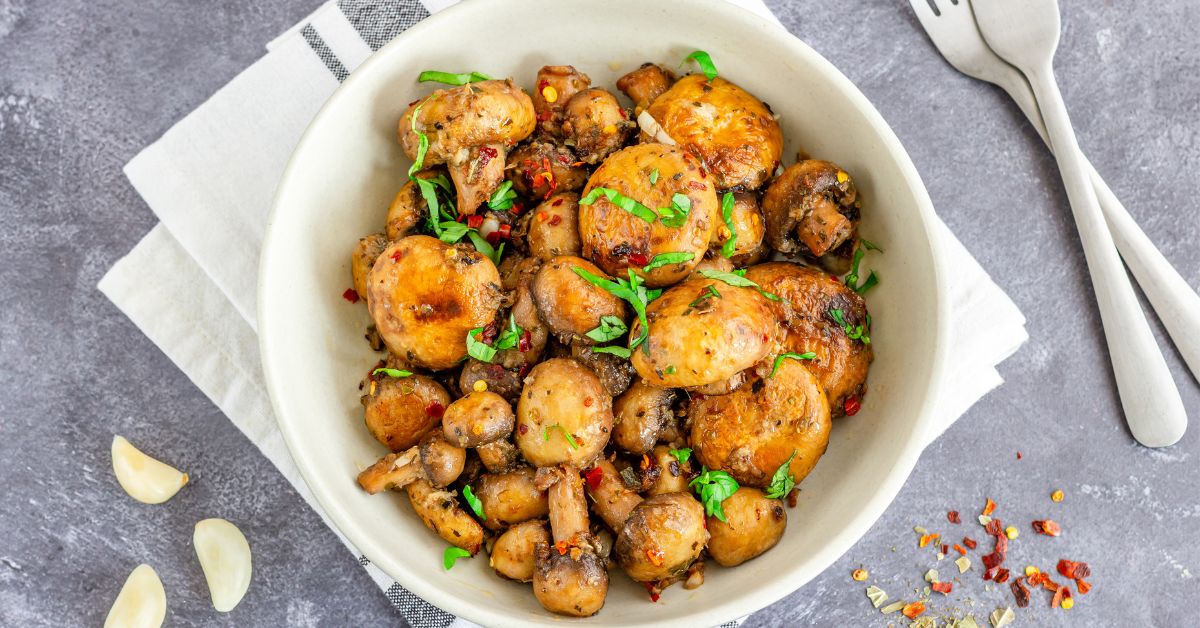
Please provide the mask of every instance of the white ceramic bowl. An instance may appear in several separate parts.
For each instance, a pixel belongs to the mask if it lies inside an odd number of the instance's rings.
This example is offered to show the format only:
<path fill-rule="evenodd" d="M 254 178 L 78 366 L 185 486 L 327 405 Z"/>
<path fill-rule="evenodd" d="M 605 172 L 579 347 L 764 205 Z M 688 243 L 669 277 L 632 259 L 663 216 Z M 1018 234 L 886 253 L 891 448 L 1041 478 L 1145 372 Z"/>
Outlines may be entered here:
<path fill-rule="evenodd" d="M 732 570 L 709 565 L 705 585 L 693 591 L 671 586 L 658 603 L 650 603 L 644 590 L 615 569 L 606 607 L 584 623 L 608 626 L 715 625 L 769 605 L 809 581 L 850 548 L 885 510 L 911 471 L 931 422 L 947 344 L 946 294 L 931 244 L 934 214 L 918 174 L 892 131 L 863 95 L 825 59 L 779 27 L 720 0 L 649 2 L 642 0 L 470 0 L 423 21 L 376 53 L 329 100 L 302 137 L 279 186 L 260 266 L 259 327 L 266 380 L 284 437 L 310 488 L 338 529 L 367 557 L 409 590 L 447 611 L 485 625 L 562 624 L 538 605 L 528 585 L 504 581 L 492 573 L 483 554 L 444 572 L 441 563 L 445 543 L 421 524 L 401 494 L 368 496 L 355 485 L 356 472 L 385 452 L 364 428 L 357 383 L 376 358 L 362 338 L 369 319 L 364 306 L 345 303 L 340 294 L 351 285 L 348 256 L 359 236 L 382 230 L 387 205 L 404 181 L 408 163 L 396 141 L 396 123 L 407 104 L 432 88 L 414 81 L 421 70 L 482 71 L 495 76 L 512 76 L 528 89 L 539 66 L 567 62 L 590 74 L 594 84 L 612 89 L 616 77 L 648 60 L 675 65 L 695 48 L 709 51 L 721 74 L 770 104 L 781 117 L 788 164 L 798 150 L 838 163 L 853 175 L 865 200 L 861 233 L 887 250 L 870 258 L 883 280 L 869 295 L 876 357 L 862 411 L 836 421 L 827 454 L 805 482 L 783 539 L 771 552 Z"/>

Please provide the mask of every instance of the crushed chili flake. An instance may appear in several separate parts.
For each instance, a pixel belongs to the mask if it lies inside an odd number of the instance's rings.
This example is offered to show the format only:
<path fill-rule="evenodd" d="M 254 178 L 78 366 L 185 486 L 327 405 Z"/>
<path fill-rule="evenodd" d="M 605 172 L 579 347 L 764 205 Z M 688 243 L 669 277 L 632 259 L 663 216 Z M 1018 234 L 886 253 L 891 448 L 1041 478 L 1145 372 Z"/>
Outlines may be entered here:
<path fill-rule="evenodd" d="M 993 519 L 985 525 L 985 531 L 988 535 L 997 536 L 1003 534 L 1003 530 L 1001 521 L 997 519 Z"/>
<path fill-rule="evenodd" d="M 466 223 L 469 228 L 474 229 L 478 229 L 482 226 L 484 218 L 481 214 L 474 214 L 467 217 Z"/>
<path fill-rule="evenodd" d="M 1079 594 L 1087 594 L 1091 589 L 1091 584 L 1081 579 L 1077 579 L 1075 580 Z"/>
<path fill-rule="evenodd" d="M 524 424 L 520 424 L 519 423 L 518 428 L 519 433 L 523 435 L 527 433 L 530 429 L 528 425 Z"/>
<path fill-rule="evenodd" d="M 562 204 L 563 200 L 562 198 L 557 198 L 559 199 L 554 200 L 551 204 L 552 207 L 556 207 Z"/>
<path fill-rule="evenodd" d="M 957 524 L 961 523 L 960 515 L 958 511 L 949 511 L 947 514 L 947 518 L 949 522 L 953 524 Z"/>
<path fill-rule="evenodd" d="M 1018 577 L 1011 582 L 1010 585 L 1011 590 L 1016 600 L 1018 607 L 1023 608 L 1028 607 L 1030 600 L 1030 592 L 1023 582 L 1023 578 Z"/>
<path fill-rule="evenodd" d="M 426 406 L 425 411 L 429 416 L 436 418 L 441 418 L 444 412 L 444 407 L 439 401 L 432 401 Z"/>
<path fill-rule="evenodd" d="M 1036 520 L 1032 522 L 1032 526 L 1035 532 L 1049 536 L 1056 537 L 1061 535 L 1061 527 L 1055 521 L 1047 519 L 1048 520 Z"/>
<path fill-rule="evenodd" d="M 523 330 L 518 342 L 518 351 L 523 353 L 531 350 L 532 346 L 531 333 L 529 329 Z"/>
<path fill-rule="evenodd" d="M 939 534 L 934 533 L 921 536 L 919 540 L 919 547 L 923 548 L 927 546 L 931 542 L 939 538 Z"/>
<path fill-rule="evenodd" d="M 400 262 L 403 256 L 403 252 L 400 250 L 396 250 L 390 255 L 391 259 L 395 262 Z"/>
<path fill-rule="evenodd" d="M 985 506 L 982 512 L 982 514 L 986 516 L 990 516 L 995 510 L 996 506 L 995 502 L 991 499 L 987 497 Z"/>
<path fill-rule="evenodd" d="M 557 214 L 551 218 L 549 222 L 550 226 L 555 226 L 559 225 L 562 221 L 562 216 Z"/>
<path fill-rule="evenodd" d="M 953 588 L 953 583 L 949 582 L 935 582 L 931 584 L 930 588 L 934 591 L 947 595 L 951 593 Z"/>
<path fill-rule="evenodd" d="M 1023 457 L 1022 452 L 1018 451 L 1017 453 L 1016 451 L 1016 456 L 1017 460 L 1021 460 Z"/>
<path fill-rule="evenodd" d="M 593 405 L 594 401 L 594 398 L 589 396 L 585 398 L 583 404 L 585 407 L 589 407 Z"/>
<path fill-rule="evenodd" d="M 656 602 L 660 599 L 660 595 L 654 583 L 644 582 L 643 584 L 647 590 L 650 598 L 652 602 Z"/>
<path fill-rule="evenodd" d="M 856 581 L 866 581 L 869 575 L 865 569 L 856 569 L 851 574 L 852 578 Z"/>
<path fill-rule="evenodd" d="M 949 550 L 949 545 L 944 543 L 943 542 L 940 549 L 940 553 L 943 555 L 947 554 Z"/>
<path fill-rule="evenodd" d="M 628 256 L 629 262 L 637 266 L 645 266 L 649 262 L 647 255 L 643 253 L 637 252 L 631 252 Z"/>
<path fill-rule="evenodd" d="M 360 299 L 358 292 L 353 288 L 349 288 L 342 293 L 342 298 L 351 303 L 357 303 Z"/>
<path fill-rule="evenodd" d="M 1075 579 L 1086 578 L 1090 576 L 1090 568 L 1087 563 L 1070 561 L 1062 558 L 1057 565 L 1057 571 L 1066 578 Z"/>
<path fill-rule="evenodd" d="M 993 579 L 996 583 L 1004 583 L 1009 579 L 1010 575 L 1010 570 L 1003 568 L 999 568 L 995 575 Z"/>
<path fill-rule="evenodd" d="M 603 476 L 603 469 L 597 466 L 586 471 L 583 475 L 588 487 L 594 491 L 598 489 Z"/>
<path fill-rule="evenodd" d="M 904 616 L 910 619 L 914 619 L 926 611 L 924 602 L 917 601 L 906 605 L 903 607 L 902 612 Z"/>
<path fill-rule="evenodd" d="M 1060 587 L 1055 591 L 1050 605 L 1054 608 L 1060 608 L 1062 600 L 1066 597 L 1065 591 L 1068 590 L 1064 587 Z"/>
<path fill-rule="evenodd" d="M 843 404 L 843 410 L 847 416 L 854 416 L 861 408 L 861 403 L 857 396 L 853 396 L 846 398 Z"/>
<path fill-rule="evenodd" d="M 955 544 L 954 543 L 953 548 L 961 554 L 964 555 L 967 553 L 963 546 L 959 544 Z"/>
<path fill-rule="evenodd" d="M 659 549 L 652 548 L 646 550 L 645 553 L 649 561 L 656 566 L 662 566 L 665 559 L 665 555 L 663 551 Z"/>
<path fill-rule="evenodd" d="M 537 218 L 539 222 L 543 222 L 546 221 L 547 217 L 548 216 L 546 212 L 542 211 L 541 211 L 537 213 Z"/>
<path fill-rule="evenodd" d="M 976 541 L 969 537 L 963 537 L 963 545 L 971 549 L 975 549 L 978 544 Z"/>

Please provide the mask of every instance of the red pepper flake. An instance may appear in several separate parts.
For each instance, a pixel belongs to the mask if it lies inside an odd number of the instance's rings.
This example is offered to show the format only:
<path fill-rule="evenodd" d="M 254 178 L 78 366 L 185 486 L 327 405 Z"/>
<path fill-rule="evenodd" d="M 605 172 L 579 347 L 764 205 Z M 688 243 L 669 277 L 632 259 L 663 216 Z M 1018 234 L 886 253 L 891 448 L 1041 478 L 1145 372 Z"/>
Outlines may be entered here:
<path fill-rule="evenodd" d="M 644 266 L 648 264 L 648 258 L 646 254 L 638 252 L 631 252 L 628 256 L 629 262 L 637 266 Z"/>
<path fill-rule="evenodd" d="M 997 583 L 1004 583 L 1009 579 L 1010 575 L 1010 570 L 1003 568 L 999 568 L 993 580 Z"/>
<path fill-rule="evenodd" d="M 437 401 L 432 401 L 426 406 L 425 411 L 428 416 L 436 418 L 441 418 L 445 409 L 441 403 Z"/>
<path fill-rule="evenodd" d="M 483 216 L 478 214 L 474 214 L 467 217 L 466 222 L 467 226 L 472 229 L 479 229 L 482 225 L 484 220 Z"/>
<path fill-rule="evenodd" d="M 1087 563 L 1079 562 L 1075 562 L 1063 559 L 1058 562 L 1057 567 L 1057 571 L 1066 578 L 1073 579 L 1080 579 L 1090 577 L 1090 568 Z"/>
<path fill-rule="evenodd" d="M 569 550 L 571 546 L 569 541 L 564 540 L 555 543 L 554 547 L 558 551 L 560 555 L 565 555 Z"/>
<path fill-rule="evenodd" d="M 551 226 L 555 226 L 559 225 L 562 221 L 562 216 L 557 214 L 550 219 L 549 223 Z"/>
<path fill-rule="evenodd" d="M 986 569 L 982 577 L 986 581 L 990 581 L 994 579 L 1000 568 L 994 566 Z"/>
<path fill-rule="evenodd" d="M 985 526 L 985 531 L 988 535 L 995 536 L 1000 536 L 1004 534 L 1002 522 L 998 519 L 994 519 Z"/>
<path fill-rule="evenodd" d="M 403 252 L 400 250 L 396 250 L 390 255 L 391 259 L 395 262 L 400 262 L 403 256 Z"/>
<path fill-rule="evenodd" d="M 934 591 L 947 595 L 951 593 L 953 588 L 953 583 L 949 582 L 933 582 L 930 588 Z"/>
<path fill-rule="evenodd" d="M 583 404 L 585 407 L 589 407 L 593 405 L 594 401 L 594 398 L 589 396 L 585 398 Z"/>
<path fill-rule="evenodd" d="M 960 524 L 961 520 L 960 515 L 958 511 L 949 511 L 947 514 L 947 518 L 950 523 L 955 524 Z"/>
<path fill-rule="evenodd" d="M 342 293 L 342 298 L 351 303 L 356 303 L 360 300 L 360 296 L 354 288 L 349 288 Z"/>
<path fill-rule="evenodd" d="M 995 511 L 996 505 L 992 499 L 988 498 L 986 502 L 985 506 L 982 512 L 982 515 L 989 516 Z"/>
<path fill-rule="evenodd" d="M 653 548 L 645 550 L 645 553 L 649 561 L 656 566 L 662 566 L 665 560 L 665 555 L 662 550 Z"/>
<path fill-rule="evenodd" d="M 518 432 L 522 435 L 528 433 L 529 429 L 530 429 L 528 425 L 522 423 L 518 425 Z"/>
<path fill-rule="evenodd" d="M 1016 455 L 1017 460 L 1021 460 L 1023 457 L 1022 453 L 1019 450 L 1018 452 L 1017 450 Z"/>
<path fill-rule="evenodd" d="M 563 199 L 561 198 L 556 198 L 551 204 L 551 206 L 555 207 L 559 206 L 563 203 Z"/>
<path fill-rule="evenodd" d="M 518 351 L 523 353 L 532 350 L 531 332 L 527 329 L 524 329 L 520 337 L 518 343 Z"/>
<path fill-rule="evenodd" d="M 1047 576 L 1043 575 L 1040 581 L 1043 588 L 1049 591 L 1055 592 L 1059 591 L 1062 587 L 1057 583 L 1052 580 Z"/>
<path fill-rule="evenodd" d="M 485 343 L 490 344 L 497 338 L 499 331 L 497 324 L 493 322 L 485 326 L 478 335 L 479 340 Z"/>
<path fill-rule="evenodd" d="M 949 545 L 944 543 L 940 546 L 940 551 L 942 555 L 944 555 L 948 554 L 949 549 Z"/>
<path fill-rule="evenodd" d="M 963 537 L 963 544 L 967 547 L 971 549 L 975 549 L 978 544 L 976 541 L 969 537 Z"/>
<path fill-rule="evenodd" d="M 1032 526 L 1035 532 L 1049 536 L 1056 537 L 1061 535 L 1061 527 L 1055 521 L 1046 519 L 1048 520 L 1036 520 L 1032 522 Z"/>
<path fill-rule="evenodd" d="M 497 150 L 489 146 L 480 146 L 479 150 L 480 154 L 486 156 L 489 160 L 498 156 Z"/>
<path fill-rule="evenodd" d="M 954 543 L 953 548 L 961 554 L 964 555 L 967 553 L 963 546 L 959 544 L 955 544 Z"/>
<path fill-rule="evenodd" d="M 651 601 L 656 602 L 660 599 L 660 595 L 654 583 L 644 582 L 643 584 L 647 590 Z"/>
<path fill-rule="evenodd" d="M 1069 595 L 1068 591 L 1066 587 L 1060 587 L 1055 591 L 1051 602 L 1051 606 L 1056 609 L 1060 607 L 1063 599 Z"/>
<path fill-rule="evenodd" d="M 584 478 L 589 488 L 594 491 L 599 488 L 603 475 L 603 469 L 597 466 L 590 469 L 584 473 Z"/>
<path fill-rule="evenodd" d="M 707 189 L 707 186 L 703 183 L 694 180 L 688 182 L 688 188 L 694 190 L 699 191 L 703 191 Z"/>
<path fill-rule="evenodd" d="M 542 211 L 541 211 L 537 213 L 537 218 L 539 222 L 545 222 L 548 216 L 546 212 Z"/>
<path fill-rule="evenodd" d="M 922 535 L 919 540 L 919 547 L 924 548 L 931 542 L 939 538 L 939 534 L 935 533 Z"/>
<path fill-rule="evenodd" d="M 909 619 L 914 619 L 926 611 L 924 603 L 920 601 L 916 601 L 905 606 L 901 612 Z"/>
<path fill-rule="evenodd" d="M 1091 584 L 1081 579 L 1076 579 L 1075 581 L 1080 594 L 1087 594 L 1091 589 Z"/>
<path fill-rule="evenodd" d="M 1010 585 L 1011 590 L 1016 600 L 1017 606 L 1021 608 L 1024 608 L 1028 606 L 1030 601 L 1030 592 L 1022 582 L 1023 578 L 1018 577 L 1011 582 Z"/>
<path fill-rule="evenodd" d="M 857 396 L 853 396 L 846 398 L 843 404 L 843 410 L 847 416 L 852 416 L 858 413 L 861 408 L 861 403 Z"/>
<path fill-rule="evenodd" d="M 547 109 L 537 114 L 537 120 L 540 122 L 545 122 L 549 121 L 553 114 L 551 110 Z"/>

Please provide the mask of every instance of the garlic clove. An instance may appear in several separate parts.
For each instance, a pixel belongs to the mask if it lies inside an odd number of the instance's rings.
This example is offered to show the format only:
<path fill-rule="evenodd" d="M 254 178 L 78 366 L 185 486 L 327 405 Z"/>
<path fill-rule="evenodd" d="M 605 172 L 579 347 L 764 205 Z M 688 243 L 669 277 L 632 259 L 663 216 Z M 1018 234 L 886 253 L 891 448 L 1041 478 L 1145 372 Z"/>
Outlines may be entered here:
<path fill-rule="evenodd" d="M 131 572 L 120 591 L 107 616 L 104 624 L 104 628 L 157 628 L 163 624 L 166 612 L 166 597 L 162 582 L 153 568 L 146 564 L 141 564 Z"/>
<path fill-rule="evenodd" d="M 114 436 L 111 448 L 113 470 L 119 483 L 128 495 L 141 502 L 149 504 L 159 504 L 171 498 L 188 482 L 188 475 L 171 466 L 144 454 L 121 436 Z"/>
<path fill-rule="evenodd" d="M 223 519 L 214 518 L 199 521 L 194 529 L 193 543 L 208 585 L 214 608 L 221 612 L 228 612 L 238 605 L 248 589 L 252 573 L 251 550 L 245 537 L 235 525 Z"/>

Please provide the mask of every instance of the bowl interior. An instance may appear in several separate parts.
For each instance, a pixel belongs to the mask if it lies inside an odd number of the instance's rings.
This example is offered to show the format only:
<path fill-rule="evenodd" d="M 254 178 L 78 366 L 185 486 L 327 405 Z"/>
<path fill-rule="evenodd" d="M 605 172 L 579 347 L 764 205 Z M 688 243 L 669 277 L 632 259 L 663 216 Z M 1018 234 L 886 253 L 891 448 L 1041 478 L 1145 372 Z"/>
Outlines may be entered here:
<path fill-rule="evenodd" d="M 283 433 L 304 477 L 332 520 L 367 557 L 411 591 L 450 612 L 487 625 L 554 624 L 564 620 L 543 612 L 527 586 L 495 577 L 483 555 L 444 572 L 440 562 L 445 543 L 423 527 L 401 494 L 368 496 L 354 484 L 356 473 L 385 452 L 364 429 L 357 382 L 378 358 L 362 339 L 368 322 L 365 306 L 348 304 L 339 296 L 350 285 L 349 252 L 359 237 L 382 230 L 386 207 L 404 181 L 408 163 L 396 141 L 396 123 L 407 104 L 432 88 L 414 81 L 422 69 L 476 70 L 514 78 L 528 89 L 540 65 L 570 63 L 592 76 L 593 84 L 612 89 L 616 78 L 647 60 L 673 65 L 697 48 L 708 50 L 722 75 L 772 105 L 786 135 L 785 164 L 799 152 L 836 162 L 853 175 L 864 198 L 863 235 L 887 250 L 869 259 L 883 281 L 869 296 L 876 358 L 862 411 L 836 422 L 827 454 L 803 485 L 799 505 L 789 512 L 788 532 L 774 550 L 733 570 L 709 565 L 705 586 L 690 592 L 673 586 L 653 605 L 644 591 L 615 569 L 607 604 L 598 616 L 584 621 L 601 625 L 637 626 L 673 622 L 712 625 L 752 612 L 803 585 L 845 552 L 883 512 L 911 470 L 933 411 L 932 402 L 944 354 L 944 298 L 930 241 L 932 210 L 916 172 L 894 135 L 862 95 L 824 59 L 777 26 L 718 0 L 654 3 L 637 0 L 585 0 L 567 3 L 550 0 L 472 0 L 426 20 L 377 53 L 346 82 L 315 119 L 299 145 L 280 184 L 260 268 L 259 323 L 267 381 Z"/>

